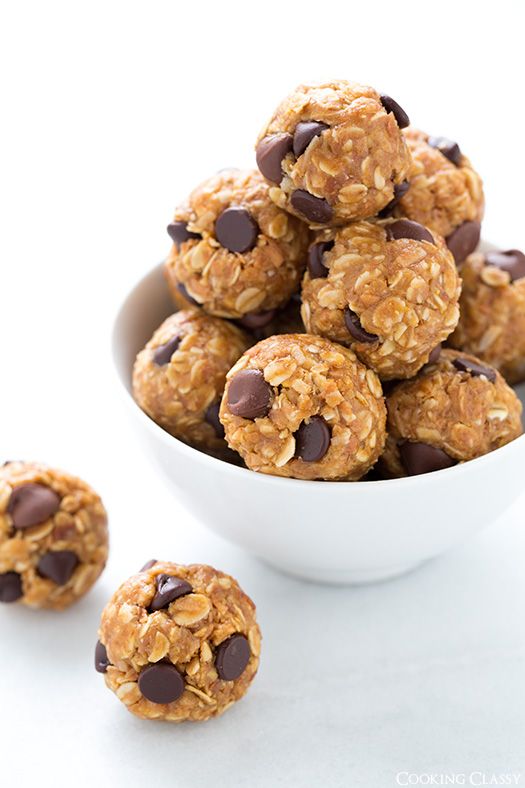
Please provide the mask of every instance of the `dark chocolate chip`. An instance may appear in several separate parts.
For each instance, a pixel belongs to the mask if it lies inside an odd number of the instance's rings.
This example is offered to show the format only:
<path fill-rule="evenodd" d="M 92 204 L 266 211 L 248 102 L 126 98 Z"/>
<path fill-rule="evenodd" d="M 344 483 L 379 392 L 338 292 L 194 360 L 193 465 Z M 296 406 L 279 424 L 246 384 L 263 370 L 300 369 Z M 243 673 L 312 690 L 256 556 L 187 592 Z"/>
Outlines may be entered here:
<path fill-rule="evenodd" d="M 460 165 L 462 158 L 462 154 L 458 144 L 454 141 L 448 139 L 444 137 L 436 137 L 430 136 L 427 143 L 432 147 L 437 149 L 450 161 L 457 166 Z"/>
<path fill-rule="evenodd" d="M 280 183 L 283 177 L 282 166 L 282 161 L 287 154 L 292 150 L 293 140 L 292 135 L 287 133 L 281 133 L 264 137 L 258 144 L 256 150 L 256 160 L 258 168 L 265 178 L 274 183 Z"/>
<path fill-rule="evenodd" d="M 248 210 L 239 206 L 233 206 L 224 210 L 218 217 L 215 224 L 215 235 L 220 244 L 231 252 L 244 253 L 248 251 L 254 247 L 259 233 L 259 228 L 257 223 Z"/>
<path fill-rule="evenodd" d="M 59 495 L 48 486 L 36 483 L 27 483 L 14 488 L 7 507 L 7 512 L 11 517 L 15 528 L 20 529 L 31 527 L 44 522 L 58 511 L 61 499 Z"/>
<path fill-rule="evenodd" d="M 378 217 L 382 219 L 390 217 L 392 214 L 394 209 L 398 204 L 404 195 L 406 194 L 410 187 L 409 181 L 403 181 L 402 183 L 394 185 L 394 198 L 379 212 Z"/>
<path fill-rule="evenodd" d="M 163 662 L 150 665 L 142 670 L 138 679 L 138 685 L 141 692 L 144 697 L 154 703 L 161 704 L 166 704 L 176 701 L 184 693 L 184 681 L 182 675 L 173 664 Z"/>
<path fill-rule="evenodd" d="M 269 412 L 272 389 L 266 381 L 262 372 L 255 369 L 245 369 L 237 373 L 230 382 L 228 390 L 228 405 L 232 414 L 245 418 L 250 419 L 266 416 Z"/>
<path fill-rule="evenodd" d="M 308 422 L 303 422 L 295 434 L 296 446 L 295 457 L 300 459 L 305 462 L 315 462 L 321 460 L 327 452 L 330 445 L 331 437 L 331 432 L 325 420 L 320 416 L 312 416 Z"/>
<path fill-rule="evenodd" d="M 276 308 L 259 312 L 250 312 L 246 314 L 238 320 L 238 323 L 248 330 L 253 330 L 265 327 L 274 319 L 277 311 Z"/>
<path fill-rule="evenodd" d="M 459 371 L 468 373 L 475 377 L 480 376 L 485 376 L 489 382 L 496 382 L 496 373 L 493 368 L 478 364 L 463 357 L 453 359 L 453 366 Z"/>
<path fill-rule="evenodd" d="M 104 673 L 107 671 L 107 667 L 111 664 L 108 659 L 106 647 L 99 641 L 97 641 L 95 649 L 94 662 L 95 666 L 95 670 L 100 673 Z"/>
<path fill-rule="evenodd" d="M 403 239 L 408 239 L 435 244 L 434 239 L 429 230 L 419 223 L 406 219 L 400 219 L 386 226 L 387 241 Z"/>
<path fill-rule="evenodd" d="M 153 360 L 156 365 L 163 366 L 169 363 L 173 355 L 177 350 L 182 340 L 182 337 L 176 335 L 164 344 L 159 346 L 153 350 Z"/>
<path fill-rule="evenodd" d="M 314 121 L 305 121 L 297 124 L 294 132 L 293 141 L 293 151 L 295 156 L 298 157 L 304 152 L 314 137 L 318 136 L 330 126 L 322 122 Z"/>
<path fill-rule="evenodd" d="M 215 667 L 220 678 L 227 681 L 232 681 L 240 677 L 248 665 L 251 653 L 247 638 L 241 634 L 234 634 L 221 643 L 217 648 L 215 662 Z"/>
<path fill-rule="evenodd" d="M 387 95 L 385 93 L 379 97 L 384 108 L 387 113 L 392 112 L 400 129 L 402 129 L 410 125 L 410 121 L 408 115 L 394 99 Z"/>
<path fill-rule="evenodd" d="M 204 415 L 204 419 L 209 425 L 213 427 L 218 438 L 224 439 L 225 435 L 224 428 L 219 419 L 220 401 L 211 404 L 207 409 Z"/>
<path fill-rule="evenodd" d="M 399 445 L 399 451 L 404 468 L 409 476 L 418 475 L 451 467 L 457 462 L 439 448 L 422 443 L 416 442 L 404 442 Z"/>
<path fill-rule="evenodd" d="M 151 568 L 157 563 L 157 559 L 151 559 L 143 565 L 139 571 L 141 572 L 146 571 Z"/>
<path fill-rule="evenodd" d="M 332 249 L 334 245 L 334 241 L 314 243 L 309 247 L 307 265 L 309 274 L 312 279 L 319 278 L 325 278 L 328 274 L 328 269 L 324 264 L 324 254 Z"/>
<path fill-rule="evenodd" d="M 485 262 L 489 265 L 495 266 L 507 272 L 511 278 L 511 282 L 525 277 L 525 255 L 519 250 L 513 249 L 504 251 L 493 251 L 485 254 Z"/>
<path fill-rule="evenodd" d="M 328 223 L 332 219 L 333 213 L 333 209 L 324 198 L 316 197 L 305 190 L 299 189 L 293 192 L 290 199 L 291 204 L 293 208 L 307 219 L 312 222 L 320 224 Z"/>
<path fill-rule="evenodd" d="M 346 326 L 350 334 L 356 341 L 366 343 L 372 343 L 377 342 L 379 338 L 377 335 L 367 332 L 362 326 L 358 315 L 347 306 L 344 310 L 344 318 Z"/>
<path fill-rule="evenodd" d="M 177 283 L 176 288 L 187 301 L 196 306 L 200 306 L 200 303 L 188 293 L 187 289 L 183 283 Z"/>
<path fill-rule="evenodd" d="M 21 579 L 20 575 L 16 572 L 10 571 L 0 575 L 0 602 L 5 603 L 10 603 L 19 599 L 23 594 Z"/>
<path fill-rule="evenodd" d="M 466 221 L 453 231 L 446 239 L 446 243 L 453 256 L 456 263 L 460 263 L 470 254 L 475 250 L 480 240 L 481 226 L 479 222 L 473 221 Z"/>
<path fill-rule="evenodd" d="M 175 244 L 179 247 L 184 242 L 190 239 L 202 239 L 201 235 L 197 233 L 188 231 L 186 222 L 181 221 L 175 221 L 167 226 L 167 232 Z"/>
<path fill-rule="evenodd" d="M 441 354 L 442 348 L 441 342 L 432 350 L 429 356 L 427 364 L 432 364 L 436 363 L 439 359 Z"/>
<path fill-rule="evenodd" d="M 58 585 L 63 585 L 67 583 L 71 577 L 79 562 L 77 555 L 74 552 L 67 550 L 61 551 L 50 551 L 44 554 L 38 562 L 37 567 L 38 573 L 43 577 L 51 580 Z"/>
<path fill-rule="evenodd" d="M 182 596 L 192 593 L 192 586 L 186 581 L 178 577 L 165 574 L 159 574 L 156 579 L 156 584 L 157 590 L 150 605 L 150 611 L 154 612 L 165 608 L 176 599 Z"/>

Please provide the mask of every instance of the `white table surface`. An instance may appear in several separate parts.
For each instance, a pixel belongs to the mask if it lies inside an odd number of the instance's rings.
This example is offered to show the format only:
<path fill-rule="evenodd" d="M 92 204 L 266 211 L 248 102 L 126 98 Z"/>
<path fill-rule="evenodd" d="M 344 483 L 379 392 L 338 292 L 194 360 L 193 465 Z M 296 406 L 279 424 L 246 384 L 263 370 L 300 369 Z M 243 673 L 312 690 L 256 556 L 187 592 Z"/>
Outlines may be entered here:
<path fill-rule="evenodd" d="M 80 474 L 101 491 L 110 513 L 112 544 L 108 568 L 90 596 L 62 615 L 6 606 L 0 610 L 0 786 L 174 786 L 179 787 L 338 786 L 388 788 L 400 773 L 423 775 L 518 774 L 525 785 L 525 500 L 516 505 L 507 518 L 451 554 L 391 583 L 359 588 L 332 588 L 305 584 L 280 575 L 203 530 L 172 497 L 141 452 L 122 409 L 109 355 L 109 329 L 119 300 L 134 281 L 164 255 L 169 245 L 164 229 L 174 206 L 199 179 L 227 164 L 250 164 L 252 140 L 277 99 L 298 81 L 342 75 L 376 84 L 399 99 L 420 126 L 458 138 L 485 177 L 487 194 L 486 237 L 505 246 L 523 246 L 523 137 L 522 56 L 523 4 L 506 0 L 480 9 L 481 3 L 380 3 L 358 9 L 347 3 L 330 4 L 321 18 L 319 3 L 195 4 L 116 2 L 67 3 L 54 0 L 4 5 L 0 19 L 0 66 L 3 75 L 0 206 L 1 456 L 7 458 L 38 458 Z M 211 563 L 235 575 L 257 603 L 264 639 L 261 670 L 248 696 L 219 720 L 200 725 L 173 726 L 137 721 L 106 688 L 91 664 L 100 610 L 118 584 L 151 557 Z"/>

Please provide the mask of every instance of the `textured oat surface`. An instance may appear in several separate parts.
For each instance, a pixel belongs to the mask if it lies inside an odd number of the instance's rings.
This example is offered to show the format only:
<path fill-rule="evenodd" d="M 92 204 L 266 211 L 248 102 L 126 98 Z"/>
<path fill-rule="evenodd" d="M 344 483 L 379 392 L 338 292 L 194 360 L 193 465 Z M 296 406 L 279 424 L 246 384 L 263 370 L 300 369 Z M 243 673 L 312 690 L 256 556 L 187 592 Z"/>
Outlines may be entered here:
<path fill-rule="evenodd" d="M 139 717 L 172 721 L 201 720 L 220 714 L 245 694 L 258 668 L 261 636 L 255 617 L 255 606 L 232 577 L 205 565 L 183 566 L 167 562 L 156 562 L 152 567 L 133 576 L 121 585 L 103 611 L 99 631 L 100 641 L 105 645 L 110 664 L 105 675 L 106 684 L 129 709 Z M 169 703 L 152 703 L 141 694 L 137 681 L 140 673 L 147 665 L 163 661 L 171 662 L 183 674 L 185 689 L 179 700 Z M 228 682 L 219 678 L 214 661 L 217 646 L 235 633 L 240 633 L 248 639 L 251 653 L 247 667 L 238 679 Z M 148 609 L 156 592 L 156 577 L 162 574 L 175 576 L 190 583 L 194 592 L 173 601 L 167 608 L 150 613 Z"/>
<path fill-rule="evenodd" d="M 229 445 L 241 455 L 250 469 L 274 475 L 304 479 L 358 479 L 366 473 L 381 453 L 385 438 L 385 409 L 381 386 L 377 375 L 358 361 L 352 351 L 316 336 L 303 334 L 269 337 L 248 350 L 229 373 L 220 413 Z M 235 373 L 245 369 L 261 370 L 272 391 L 271 408 L 267 416 L 252 420 L 233 415 L 228 404 L 228 388 Z M 295 434 L 303 422 L 307 422 L 313 416 L 322 416 L 331 430 L 331 439 L 328 451 L 319 462 L 306 462 L 294 456 L 296 448 Z"/>
<path fill-rule="evenodd" d="M 0 468 L 0 573 L 15 572 L 20 575 L 23 593 L 19 601 L 31 607 L 61 610 L 82 597 L 92 586 L 104 568 L 108 553 L 107 516 L 101 500 L 91 487 L 81 480 L 63 471 L 50 468 L 40 463 L 20 462 L 9 462 Z M 33 526 L 21 529 L 14 528 L 12 518 L 8 511 L 9 501 L 14 490 L 28 484 L 38 484 L 50 488 L 60 497 L 59 510 L 44 521 Z M 63 585 L 59 585 L 52 580 L 41 576 L 37 569 L 38 562 L 46 553 L 55 551 L 71 551 L 78 557 L 78 563 L 69 580 Z"/>

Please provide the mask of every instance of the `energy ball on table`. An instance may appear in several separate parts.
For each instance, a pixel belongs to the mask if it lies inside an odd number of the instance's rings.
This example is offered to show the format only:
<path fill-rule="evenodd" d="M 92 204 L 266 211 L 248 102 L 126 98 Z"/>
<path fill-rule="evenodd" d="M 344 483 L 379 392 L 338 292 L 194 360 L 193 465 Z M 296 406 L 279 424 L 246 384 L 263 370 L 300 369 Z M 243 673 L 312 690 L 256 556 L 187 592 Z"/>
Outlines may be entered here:
<path fill-rule="evenodd" d="M 338 225 L 374 215 L 392 201 L 408 173 L 410 157 L 401 129 L 408 125 L 409 120 L 403 109 L 389 96 L 379 94 L 372 88 L 341 80 L 317 85 L 301 85 L 281 103 L 260 136 L 256 148 L 257 165 L 262 173 L 273 186 L 269 194 L 277 205 L 298 216 L 312 226 Z"/>
<path fill-rule="evenodd" d="M 235 318 L 255 315 L 284 305 L 297 289 L 304 269 L 304 260 L 309 238 L 307 228 L 298 220 L 276 206 L 269 198 L 269 187 L 257 171 L 226 170 L 218 173 L 193 191 L 187 204 L 178 209 L 168 231 L 174 243 L 165 265 L 165 274 L 171 291 L 178 305 L 200 305 L 209 313 L 220 317 Z"/>
<path fill-rule="evenodd" d="M 224 439 L 224 432 L 218 418 L 218 410 L 224 387 L 227 372 L 251 343 L 246 334 L 234 325 L 193 308 L 179 312 L 167 318 L 157 330 L 144 349 L 138 354 L 133 371 L 133 394 L 137 403 L 154 421 L 176 437 L 194 446 L 213 452 L 221 452 L 227 449 Z"/>
<path fill-rule="evenodd" d="M 416 129 L 408 128 L 404 134 L 413 159 L 408 179 L 391 209 L 395 216 L 404 217 L 422 224 L 445 238 L 448 246 L 458 264 L 477 248 L 480 237 L 480 224 L 484 210 L 484 197 L 481 179 L 455 141 L 440 137 L 433 137 Z"/>
<path fill-rule="evenodd" d="M 219 415 L 230 447 L 240 454 L 250 469 L 273 475 L 303 479 L 338 479 L 357 480 L 365 474 L 381 454 L 385 439 L 385 422 L 386 414 L 381 385 L 376 374 L 358 361 L 352 351 L 316 336 L 296 334 L 275 336 L 262 341 L 247 351 L 229 373 Z"/>
<path fill-rule="evenodd" d="M 108 553 L 107 516 L 101 500 L 91 487 L 81 480 L 64 472 L 36 463 L 16 461 L 5 463 L 0 469 L 0 602 L 8 603 L 18 601 L 30 607 L 62 610 L 86 594 L 104 569 Z"/>
<path fill-rule="evenodd" d="M 206 565 L 184 566 L 168 562 L 150 561 L 136 574 L 121 585 L 103 611 L 95 653 L 95 669 L 104 674 L 107 685 L 133 714 L 143 718 L 173 721 L 204 720 L 222 713 L 245 694 L 258 669 L 261 635 L 255 616 L 255 606 L 233 578 Z"/>
<path fill-rule="evenodd" d="M 463 285 L 460 301 L 460 320 L 450 342 L 453 346 L 476 355 L 485 362 L 497 368 L 510 383 L 517 383 L 525 380 L 525 256 L 520 250 L 492 251 L 484 254 L 476 253 L 469 256 L 460 269 Z"/>
<path fill-rule="evenodd" d="M 481 456 L 512 441 L 522 433 L 521 415 L 522 407 L 516 395 L 498 372 L 471 355 L 451 350 L 443 350 L 437 360 L 427 366 L 412 380 L 400 383 L 387 397 L 388 420 L 387 426 L 388 434 L 386 447 L 381 462 L 390 476 L 415 475 L 441 469 Z"/>
<path fill-rule="evenodd" d="M 324 230 L 309 249 L 307 271 L 304 276 L 302 294 L 302 318 L 307 331 L 323 336 L 352 348 L 361 361 L 376 371 L 383 380 L 410 378 L 427 362 L 431 353 L 455 328 L 459 315 L 458 304 L 460 282 L 454 261 L 442 238 L 419 224 L 405 219 L 378 222 L 362 221 L 336 231 Z"/>

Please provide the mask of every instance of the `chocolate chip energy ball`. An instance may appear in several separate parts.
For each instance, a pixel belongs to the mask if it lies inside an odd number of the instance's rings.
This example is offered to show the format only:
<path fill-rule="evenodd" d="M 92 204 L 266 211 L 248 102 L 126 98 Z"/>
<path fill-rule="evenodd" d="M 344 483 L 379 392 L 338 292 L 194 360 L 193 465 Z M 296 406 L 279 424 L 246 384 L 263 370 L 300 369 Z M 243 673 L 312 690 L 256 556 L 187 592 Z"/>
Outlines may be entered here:
<path fill-rule="evenodd" d="M 133 394 L 137 403 L 154 421 L 176 437 L 194 446 L 213 452 L 222 452 L 227 448 L 224 442 L 224 431 L 218 419 L 218 410 L 224 387 L 227 372 L 251 343 L 245 333 L 230 323 L 210 316 L 195 308 L 182 311 L 168 317 L 157 330 L 144 349 L 138 354 L 133 371 Z"/>
<path fill-rule="evenodd" d="M 403 109 L 389 96 L 379 94 L 372 88 L 341 80 L 317 85 L 301 85 L 281 103 L 259 137 L 256 149 L 257 164 L 263 175 L 273 184 L 270 194 L 276 205 L 293 213 L 314 227 L 342 224 L 374 215 L 392 201 L 396 193 L 396 186 L 402 184 L 408 173 L 410 156 L 401 131 L 410 122 Z"/>
<path fill-rule="evenodd" d="M 427 361 L 433 349 L 453 332 L 459 317 L 458 303 L 460 282 L 454 261 L 442 238 L 421 225 L 408 220 L 387 220 L 382 222 L 360 221 L 337 231 L 323 231 L 309 250 L 307 271 L 304 278 L 302 316 L 307 331 L 323 336 L 352 348 L 361 361 L 376 371 L 383 380 L 411 378 Z"/>
<path fill-rule="evenodd" d="M 104 675 L 107 685 L 132 713 L 140 717 L 178 722 L 186 720 L 198 721 L 219 715 L 245 694 L 258 669 L 261 635 L 255 616 L 255 605 L 232 577 L 205 565 L 184 566 L 167 562 L 150 561 L 136 574 L 121 585 L 103 611 L 95 653 L 95 669 Z"/>
<path fill-rule="evenodd" d="M 79 599 L 90 589 L 104 569 L 108 553 L 107 516 L 100 498 L 85 482 L 62 471 L 53 469 L 41 464 L 17 461 L 4 464 L 0 469 L 0 602 L 8 603 L 17 601 L 34 608 L 63 609 Z"/>
<path fill-rule="evenodd" d="M 179 306 L 191 303 L 200 305 L 209 313 L 220 317 L 239 318 L 283 306 L 297 289 L 303 271 L 309 232 L 302 223 L 276 206 L 269 198 L 269 187 L 257 171 L 226 170 L 220 172 L 194 190 L 187 204 L 178 209 L 168 231 L 174 243 L 165 265 L 165 273 L 171 291 Z"/>
<path fill-rule="evenodd" d="M 444 237 L 458 264 L 475 250 L 479 242 L 481 222 L 484 210 L 484 197 L 481 179 L 455 141 L 440 137 L 434 137 L 410 127 L 404 133 L 413 160 L 408 176 L 408 182 L 404 184 L 391 208 L 395 216 L 402 216 L 427 226 L 432 231 Z"/>
<path fill-rule="evenodd" d="M 476 355 L 485 362 L 499 369 L 509 382 L 516 383 L 525 380 L 525 256 L 521 251 L 513 249 L 505 251 L 492 251 L 485 254 L 475 253 L 469 256 L 460 269 L 463 285 L 460 303 L 460 319 L 456 330 L 449 341 L 453 346 Z"/>
<path fill-rule="evenodd" d="M 415 475 L 445 468 L 486 454 L 517 438 L 522 432 L 521 416 L 522 406 L 516 395 L 498 372 L 471 355 L 451 350 L 443 350 L 437 360 L 424 368 L 415 379 L 400 384 L 387 396 L 388 419 L 388 439 L 381 462 L 391 476 Z"/>
<path fill-rule="evenodd" d="M 248 468 L 268 474 L 303 479 L 360 479 L 375 462 L 383 449 L 385 437 L 385 409 L 380 382 L 376 374 L 358 361 L 352 351 L 316 336 L 295 334 L 275 336 L 262 341 L 247 351 L 228 374 L 228 380 L 219 413 L 229 445 L 242 456 Z"/>

